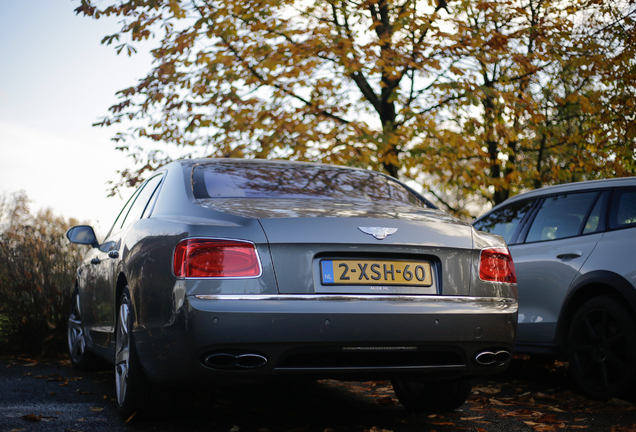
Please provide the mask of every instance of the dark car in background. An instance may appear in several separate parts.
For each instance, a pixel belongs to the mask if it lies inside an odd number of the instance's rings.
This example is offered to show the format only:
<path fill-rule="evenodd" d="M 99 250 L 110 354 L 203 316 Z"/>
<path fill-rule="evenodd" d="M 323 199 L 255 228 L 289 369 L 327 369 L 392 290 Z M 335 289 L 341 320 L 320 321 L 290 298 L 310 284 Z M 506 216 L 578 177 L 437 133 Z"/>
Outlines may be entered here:
<path fill-rule="evenodd" d="M 480 232 L 446 214 L 400 182 L 374 171 L 316 164 L 258 160 L 204 159 L 178 161 L 161 168 L 139 187 L 123 209 L 101 245 L 90 226 L 76 226 L 66 234 L 73 243 L 93 245 L 78 270 L 73 303 L 69 318 L 68 341 L 73 366 L 86 369 L 97 355 L 115 365 L 118 408 L 124 416 L 136 410 L 150 384 L 173 385 L 258 382 L 287 377 L 355 379 L 391 379 L 398 398 L 409 409 L 435 411 L 459 407 L 469 395 L 471 378 L 499 372 L 508 365 L 513 347 L 517 320 L 516 280 L 512 261 L 502 237 Z"/>
<path fill-rule="evenodd" d="M 581 390 L 592 398 L 605 399 L 619 396 L 633 387 L 636 367 L 636 178 L 620 178 L 547 187 L 518 195 L 497 206 L 474 222 L 474 227 L 480 230 L 501 235 L 506 241 L 513 257 L 517 274 L 519 294 L 519 320 L 515 352 L 568 359 L 571 373 Z"/>

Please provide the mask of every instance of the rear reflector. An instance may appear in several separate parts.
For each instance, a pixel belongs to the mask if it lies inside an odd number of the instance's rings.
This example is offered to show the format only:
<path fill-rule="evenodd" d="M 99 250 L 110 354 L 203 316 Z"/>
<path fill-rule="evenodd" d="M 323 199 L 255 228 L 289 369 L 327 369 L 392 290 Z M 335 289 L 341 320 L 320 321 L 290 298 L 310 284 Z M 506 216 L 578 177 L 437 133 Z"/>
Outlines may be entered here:
<path fill-rule="evenodd" d="M 248 242 L 233 240 L 201 239 L 187 239 L 178 243 L 174 255 L 174 272 L 176 277 L 185 277 L 200 278 L 213 277 L 217 278 L 256 277 L 260 276 L 261 270 L 258 256 L 254 245 Z"/>
<path fill-rule="evenodd" d="M 508 249 L 506 248 L 488 248 L 482 250 L 480 254 L 479 269 L 479 278 L 484 281 L 496 282 L 517 283 L 515 270 L 513 260 Z"/>

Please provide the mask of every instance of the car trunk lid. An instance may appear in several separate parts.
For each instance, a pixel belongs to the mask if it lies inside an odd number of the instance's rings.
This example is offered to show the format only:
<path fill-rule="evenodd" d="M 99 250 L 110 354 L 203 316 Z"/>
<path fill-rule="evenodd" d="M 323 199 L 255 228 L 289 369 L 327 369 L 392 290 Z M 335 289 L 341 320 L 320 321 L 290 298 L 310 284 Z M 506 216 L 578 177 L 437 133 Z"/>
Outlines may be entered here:
<path fill-rule="evenodd" d="M 240 216 L 259 219 L 268 240 L 280 293 L 291 294 L 329 293 L 338 294 L 424 294 L 467 295 L 469 291 L 472 247 L 472 228 L 438 210 L 409 206 L 392 206 L 386 203 L 379 205 L 374 203 L 303 199 L 233 199 L 205 199 L 205 206 Z"/>

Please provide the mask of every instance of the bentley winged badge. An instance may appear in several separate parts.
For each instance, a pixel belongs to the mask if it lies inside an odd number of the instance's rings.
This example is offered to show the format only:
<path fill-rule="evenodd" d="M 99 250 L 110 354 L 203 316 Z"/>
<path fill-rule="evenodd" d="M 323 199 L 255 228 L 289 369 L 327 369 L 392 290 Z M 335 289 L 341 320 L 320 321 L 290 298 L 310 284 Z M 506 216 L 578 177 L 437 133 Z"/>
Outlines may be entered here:
<path fill-rule="evenodd" d="M 359 230 L 367 234 L 374 236 L 376 239 L 381 240 L 385 238 L 390 235 L 394 234 L 399 228 L 381 227 L 358 227 Z"/>

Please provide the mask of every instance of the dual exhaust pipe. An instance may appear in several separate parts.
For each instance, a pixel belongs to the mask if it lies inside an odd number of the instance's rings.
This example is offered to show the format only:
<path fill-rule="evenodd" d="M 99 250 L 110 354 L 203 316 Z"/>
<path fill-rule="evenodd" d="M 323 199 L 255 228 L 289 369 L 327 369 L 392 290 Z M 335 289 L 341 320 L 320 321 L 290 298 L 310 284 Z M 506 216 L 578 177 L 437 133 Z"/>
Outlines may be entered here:
<path fill-rule="evenodd" d="M 256 369 L 265 366 L 268 362 L 267 358 L 259 354 L 253 353 L 238 354 L 222 353 L 215 353 L 210 355 L 209 355 L 203 360 L 203 364 L 213 369 L 230 370 L 247 370 Z"/>
<path fill-rule="evenodd" d="M 509 361 L 512 357 L 510 352 L 505 350 L 495 352 L 489 351 L 483 351 L 479 353 L 475 356 L 475 362 L 481 365 L 486 366 L 498 366 L 503 364 Z"/>

